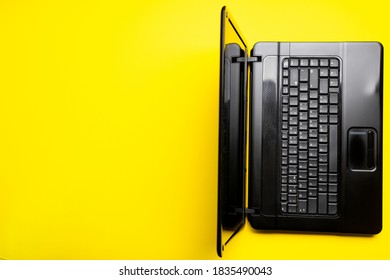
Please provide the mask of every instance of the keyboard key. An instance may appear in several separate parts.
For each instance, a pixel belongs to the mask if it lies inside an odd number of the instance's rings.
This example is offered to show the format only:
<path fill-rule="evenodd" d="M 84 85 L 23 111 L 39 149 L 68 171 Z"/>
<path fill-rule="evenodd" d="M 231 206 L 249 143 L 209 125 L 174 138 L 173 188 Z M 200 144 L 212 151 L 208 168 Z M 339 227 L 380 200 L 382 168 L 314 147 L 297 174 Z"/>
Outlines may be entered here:
<path fill-rule="evenodd" d="M 320 85 L 319 92 L 320 94 L 324 94 L 328 93 L 328 79 L 320 79 Z"/>
<path fill-rule="evenodd" d="M 318 183 L 316 178 L 309 178 L 309 179 L 308 183 L 309 187 L 317 187 Z M 310 192 L 310 189 L 309 190 Z"/>
<path fill-rule="evenodd" d="M 298 200 L 298 213 L 307 213 L 307 201 L 305 200 Z"/>
<path fill-rule="evenodd" d="M 311 100 L 310 99 L 309 104 L 310 109 L 317 109 L 318 107 L 318 101 L 316 100 Z"/>
<path fill-rule="evenodd" d="M 296 126 L 290 126 L 290 127 L 289 131 L 290 135 L 297 135 L 298 133 L 298 127 Z"/>
<path fill-rule="evenodd" d="M 309 159 L 310 157 L 313 158 L 317 158 L 318 155 L 317 150 L 318 149 L 309 149 Z"/>
<path fill-rule="evenodd" d="M 309 197 L 308 202 L 308 213 L 312 214 L 316 214 L 317 212 L 317 198 L 313 197 Z"/>
<path fill-rule="evenodd" d="M 300 59 L 300 66 L 303 67 L 307 67 L 309 64 L 309 60 L 307 59 Z"/>
<path fill-rule="evenodd" d="M 308 195 L 310 197 L 317 197 L 317 189 L 315 188 L 309 188 Z"/>
<path fill-rule="evenodd" d="M 288 195 L 287 197 L 287 193 L 282 193 L 281 196 L 281 200 L 283 201 L 287 201 Z"/>
<path fill-rule="evenodd" d="M 336 105 L 330 105 L 329 109 L 329 113 L 332 114 L 337 114 L 338 112 L 338 106 Z"/>
<path fill-rule="evenodd" d="M 335 193 L 330 193 L 328 196 L 328 201 L 331 202 L 337 202 L 337 194 Z"/>
<path fill-rule="evenodd" d="M 297 191 L 296 185 L 288 185 L 288 193 L 291 194 L 295 194 Z"/>
<path fill-rule="evenodd" d="M 318 67 L 318 59 L 310 59 L 310 67 Z"/>
<path fill-rule="evenodd" d="M 338 69 L 330 69 L 329 76 L 332 77 L 338 77 L 339 71 L 338 73 Z"/>
<path fill-rule="evenodd" d="M 318 118 L 318 110 L 311 109 L 313 110 L 309 110 L 309 117 L 312 118 Z"/>
<path fill-rule="evenodd" d="M 311 167 L 316 168 L 318 164 L 317 161 L 317 159 L 310 159 L 309 162 L 309 167 Z"/>
<path fill-rule="evenodd" d="M 318 168 L 309 168 L 309 177 L 311 177 L 316 178 L 318 174 L 317 169 Z M 318 179 L 314 179 L 315 181 Z"/>
<path fill-rule="evenodd" d="M 309 142 L 309 148 L 317 148 L 318 144 L 317 139 L 310 139 Z"/>
<path fill-rule="evenodd" d="M 299 141 L 299 149 L 302 150 L 306 150 L 308 148 L 307 143 L 307 141 Z"/>
<path fill-rule="evenodd" d="M 297 166 L 295 165 L 291 166 L 289 166 L 289 173 L 292 174 L 297 174 Z"/>
<path fill-rule="evenodd" d="M 290 107 L 290 112 L 288 113 L 292 116 L 294 116 L 298 115 L 298 108 L 296 107 Z"/>
<path fill-rule="evenodd" d="M 307 197 L 307 190 L 298 190 L 298 199 L 306 199 Z"/>
<path fill-rule="evenodd" d="M 326 95 L 321 95 L 319 101 L 320 104 L 327 104 L 328 102 L 328 96 Z"/>
<path fill-rule="evenodd" d="M 328 69 L 326 68 L 321 68 L 320 71 L 320 77 L 328 77 Z"/>
<path fill-rule="evenodd" d="M 308 118 L 308 113 L 306 112 L 300 112 L 299 115 L 299 120 L 302 121 L 306 121 Z"/>
<path fill-rule="evenodd" d="M 335 215 L 333 214 L 337 214 L 337 204 L 335 203 L 329 203 L 328 206 L 328 214 Z"/>
<path fill-rule="evenodd" d="M 297 146 L 290 146 L 289 149 L 289 154 L 292 155 L 296 155 L 298 153 Z"/>
<path fill-rule="evenodd" d="M 283 89 L 282 93 L 283 91 L 283 94 L 288 94 L 289 91 L 287 86 L 284 86 Z"/>
<path fill-rule="evenodd" d="M 327 214 L 327 203 L 328 205 L 327 198 L 327 194 L 325 193 L 319 193 L 318 196 L 318 213 L 321 214 Z"/>
<path fill-rule="evenodd" d="M 316 129 L 309 129 L 309 137 L 312 138 L 317 138 L 318 136 L 318 130 Z"/>
<path fill-rule="evenodd" d="M 328 170 L 327 164 L 325 164 L 321 163 L 320 165 L 319 163 L 319 172 L 327 172 Z"/>
<path fill-rule="evenodd" d="M 297 145 L 298 141 L 298 137 L 296 136 L 289 136 L 289 144 L 292 145 Z"/>
<path fill-rule="evenodd" d="M 308 184 L 307 186 L 307 180 L 299 180 L 298 187 L 300 189 L 307 189 Z"/>
<path fill-rule="evenodd" d="M 338 94 L 336 93 L 330 93 L 329 96 L 329 103 L 332 104 L 338 104 Z"/>
<path fill-rule="evenodd" d="M 287 211 L 287 202 L 282 202 L 281 205 L 281 211 L 282 213 L 286 213 Z"/>
<path fill-rule="evenodd" d="M 310 93 L 310 97 L 309 95 L 310 99 L 317 99 L 318 97 L 318 91 L 316 90 L 311 90 Z"/>
<path fill-rule="evenodd" d="M 319 143 L 327 143 L 328 139 L 328 135 L 326 134 L 320 134 L 319 139 Z"/>
<path fill-rule="evenodd" d="M 327 154 L 319 154 L 319 163 L 327 163 L 328 159 Z"/>
<path fill-rule="evenodd" d="M 305 171 L 300 171 L 298 175 L 298 178 L 301 179 L 307 179 L 307 172 Z"/>
<path fill-rule="evenodd" d="M 338 79 L 330 79 L 329 84 L 330 87 L 338 87 L 339 83 L 338 84 Z"/>
<path fill-rule="evenodd" d="M 332 183 L 337 183 L 337 174 L 329 174 L 329 182 Z M 329 167 L 329 172 L 334 172 L 330 169 Z"/>
<path fill-rule="evenodd" d="M 328 105 L 320 105 L 319 110 L 320 113 L 323 114 L 327 114 L 328 112 Z"/>
<path fill-rule="evenodd" d="M 339 60 L 337 59 L 330 59 L 330 67 L 339 67 Z"/>
<path fill-rule="evenodd" d="M 337 184 L 335 183 L 329 183 L 329 192 L 335 193 L 336 191 L 337 193 Z"/>
<path fill-rule="evenodd" d="M 318 192 L 327 192 L 327 184 L 325 183 L 319 183 Z M 321 174 L 320 175 L 321 177 Z"/>
<path fill-rule="evenodd" d="M 318 121 L 314 119 L 310 119 L 309 122 L 309 128 L 317 128 L 318 126 Z"/>
<path fill-rule="evenodd" d="M 308 158 L 307 155 L 308 154 L 307 151 L 299 151 L 299 160 L 306 160 Z"/>
<path fill-rule="evenodd" d="M 290 193 L 288 196 L 288 203 L 295 203 L 293 204 L 297 203 L 297 195 L 293 194 L 291 195 Z"/>
<path fill-rule="evenodd" d="M 293 67 L 298 67 L 299 66 L 298 62 L 300 61 L 297 59 L 290 59 L 290 66 Z"/>
<path fill-rule="evenodd" d="M 320 124 L 319 127 L 319 132 L 322 133 L 327 133 L 328 131 L 328 126 L 325 124 Z"/>
<path fill-rule="evenodd" d="M 306 170 L 307 168 L 307 161 L 303 160 L 301 160 L 300 162 L 299 160 L 298 167 L 299 169 Z"/>
<path fill-rule="evenodd" d="M 290 71 L 290 81 L 289 85 L 292 87 L 297 87 L 298 85 L 298 69 L 296 68 L 291 68 Z"/>
<path fill-rule="evenodd" d="M 299 131 L 299 140 L 307 140 L 308 136 L 307 131 Z"/>
<path fill-rule="evenodd" d="M 298 117 L 290 117 L 289 122 L 290 125 L 297 125 L 298 123 Z"/>
<path fill-rule="evenodd" d="M 328 115 L 320 115 L 319 118 L 319 123 L 324 124 L 322 123 L 327 123 L 328 121 Z"/>
<path fill-rule="evenodd" d="M 333 124 L 337 124 L 338 120 L 338 116 L 336 115 L 330 115 L 329 118 L 329 123 Z"/>
<path fill-rule="evenodd" d="M 289 203 L 288 208 L 288 213 L 296 213 L 297 211 L 297 206 L 295 205 L 290 205 Z"/>
<path fill-rule="evenodd" d="M 307 111 L 308 109 L 308 103 L 307 102 L 303 102 L 298 105 L 300 105 L 299 108 L 300 111 Z"/>
<path fill-rule="evenodd" d="M 303 102 L 308 101 L 308 93 L 306 92 L 301 92 L 299 96 L 299 100 Z"/>
<path fill-rule="evenodd" d="M 328 148 L 327 144 L 320 144 L 319 147 L 319 152 L 322 153 L 327 153 L 328 152 Z"/>
<path fill-rule="evenodd" d="M 328 180 L 327 175 L 328 174 L 319 174 L 318 179 L 318 181 L 322 183 L 327 182 L 327 178 Z"/>
<path fill-rule="evenodd" d="M 285 69 L 289 67 L 289 60 L 288 59 L 284 59 L 283 62 L 283 68 L 285 68 Z"/>
<path fill-rule="evenodd" d="M 310 89 L 317 89 L 318 87 L 318 69 L 310 69 Z"/>
<path fill-rule="evenodd" d="M 306 68 L 301 68 L 300 71 L 300 81 L 303 82 L 308 82 L 308 69 Z"/>
<path fill-rule="evenodd" d="M 329 65 L 329 60 L 327 59 L 320 59 L 320 67 L 328 67 Z"/>
<path fill-rule="evenodd" d="M 288 160 L 288 164 L 297 164 L 298 160 L 297 156 L 289 156 Z"/>
<path fill-rule="evenodd" d="M 298 89 L 293 87 L 291 88 L 290 89 L 290 97 L 293 97 L 298 96 Z"/>
<path fill-rule="evenodd" d="M 304 82 L 300 83 L 300 88 L 299 86 L 300 90 L 301 91 L 308 91 L 308 84 L 306 83 L 302 83 Z"/>
<path fill-rule="evenodd" d="M 299 122 L 299 129 L 302 130 L 307 130 L 308 128 L 308 126 L 307 121 L 303 121 Z"/>

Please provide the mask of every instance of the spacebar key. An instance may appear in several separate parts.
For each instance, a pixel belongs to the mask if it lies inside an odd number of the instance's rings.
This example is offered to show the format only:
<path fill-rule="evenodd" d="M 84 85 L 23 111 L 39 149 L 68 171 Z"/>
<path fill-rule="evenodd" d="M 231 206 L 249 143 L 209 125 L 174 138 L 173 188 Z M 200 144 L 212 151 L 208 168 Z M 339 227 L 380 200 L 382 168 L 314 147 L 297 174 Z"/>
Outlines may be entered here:
<path fill-rule="evenodd" d="M 337 152 L 338 144 L 337 137 L 338 139 L 337 132 L 338 134 L 338 129 L 337 125 L 330 125 L 329 128 L 329 172 L 333 172 L 336 173 L 337 171 L 337 161 L 338 157 Z"/>

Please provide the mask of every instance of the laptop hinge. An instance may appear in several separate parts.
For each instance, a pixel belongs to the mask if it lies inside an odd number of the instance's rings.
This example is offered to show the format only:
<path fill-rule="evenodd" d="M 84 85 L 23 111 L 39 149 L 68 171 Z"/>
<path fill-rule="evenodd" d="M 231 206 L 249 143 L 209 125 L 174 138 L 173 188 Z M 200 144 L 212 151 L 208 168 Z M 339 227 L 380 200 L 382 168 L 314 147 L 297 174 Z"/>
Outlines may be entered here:
<path fill-rule="evenodd" d="M 253 56 L 251 57 L 247 57 L 247 61 L 248 63 L 261 62 L 262 57 L 260 56 Z M 245 61 L 245 57 L 236 57 L 232 59 L 232 62 L 244 63 Z"/>
<path fill-rule="evenodd" d="M 246 213 L 247 214 L 260 214 L 260 209 L 258 208 L 247 208 L 245 209 Z"/>
<path fill-rule="evenodd" d="M 245 214 L 260 214 L 260 208 L 245 208 Z M 242 213 L 243 209 L 244 208 L 232 208 L 231 207 L 230 212 L 234 213 L 238 213 L 238 214 Z"/>

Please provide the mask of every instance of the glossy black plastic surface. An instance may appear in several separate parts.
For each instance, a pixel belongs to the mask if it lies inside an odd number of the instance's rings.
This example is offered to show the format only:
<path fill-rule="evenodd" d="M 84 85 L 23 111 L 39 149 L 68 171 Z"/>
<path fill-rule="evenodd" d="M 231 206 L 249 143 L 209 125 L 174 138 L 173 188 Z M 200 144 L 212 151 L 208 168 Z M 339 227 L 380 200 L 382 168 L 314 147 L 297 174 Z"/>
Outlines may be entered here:
<path fill-rule="evenodd" d="M 249 145 L 249 182 L 248 207 L 258 209 L 258 213 L 247 215 L 252 227 L 259 229 L 304 230 L 312 231 L 374 234 L 380 232 L 382 227 L 382 141 L 383 49 L 381 44 L 374 42 L 315 43 L 257 43 L 252 50 L 252 56 L 262 56 L 262 63 L 254 63 L 251 67 L 251 99 Z M 281 80 L 279 71 L 282 59 L 293 56 L 298 57 L 306 56 L 317 57 L 325 56 L 338 57 L 341 62 L 341 102 L 342 106 L 341 119 L 341 131 L 338 154 L 341 165 L 339 169 L 340 184 L 339 189 L 339 209 L 337 217 L 318 217 L 286 215 L 281 214 L 279 207 L 279 158 L 280 154 L 279 143 L 279 100 L 280 92 L 279 87 Z M 363 133 L 373 130 L 374 136 L 367 140 L 367 147 L 363 145 L 353 146 L 349 132 L 352 128 Z M 352 161 L 360 166 L 360 168 L 351 168 L 351 149 L 365 149 L 363 159 Z M 370 140 L 370 150 L 368 144 Z"/>
<path fill-rule="evenodd" d="M 252 60 L 251 66 L 249 128 L 249 176 L 247 217 L 252 227 L 256 229 L 309 231 L 357 234 L 376 234 L 382 230 L 382 167 L 383 71 L 383 46 L 376 42 L 303 43 L 273 42 L 255 44 L 251 54 L 258 59 L 247 58 L 247 45 L 225 6 L 221 14 L 220 77 L 219 151 L 217 252 L 221 257 L 224 247 L 245 223 L 245 161 L 247 86 L 247 62 Z M 330 216 L 282 214 L 280 207 L 280 132 L 280 105 L 281 63 L 285 57 L 337 57 L 340 63 L 341 112 L 337 156 L 339 180 L 338 195 L 339 208 L 336 215 Z"/>
<path fill-rule="evenodd" d="M 246 158 L 245 154 L 246 130 L 246 111 L 247 89 L 247 59 L 246 45 L 227 9 L 223 7 L 221 15 L 221 39 L 220 62 L 220 105 L 219 128 L 219 144 L 218 199 L 217 252 L 220 257 L 224 248 L 229 241 L 238 231 L 245 221 L 245 168 Z"/>

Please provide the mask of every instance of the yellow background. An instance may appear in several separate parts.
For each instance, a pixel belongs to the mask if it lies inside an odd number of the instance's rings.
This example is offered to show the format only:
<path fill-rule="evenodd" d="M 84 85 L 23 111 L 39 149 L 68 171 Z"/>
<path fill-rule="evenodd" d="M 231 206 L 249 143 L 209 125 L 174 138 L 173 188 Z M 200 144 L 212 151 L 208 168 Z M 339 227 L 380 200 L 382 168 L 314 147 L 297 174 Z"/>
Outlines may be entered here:
<path fill-rule="evenodd" d="M 382 42 L 386 50 L 389 44 L 388 18 L 389 10 L 387 1 L 209 1 L 205 0 L 193 1 L 24 1 L 1 0 L 0 5 L 0 257 L 10 259 L 216 259 L 217 158 L 218 144 L 218 97 L 220 9 L 226 3 L 251 47 L 257 41 L 318 41 L 375 40 Z M 374 237 L 347 237 L 313 234 L 257 233 L 248 225 L 233 239 L 225 253 L 226 258 L 249 259 L 389 259 L 390 253 L 389 204 L 388 139 L 389 99 L 385 98 L 384 135 L 384 225 L 382 233 Z M 390 69 L 389 60 L 385 56 L 385 69 Z M 390 78 L 386 70 L 385 85 Z"/>

